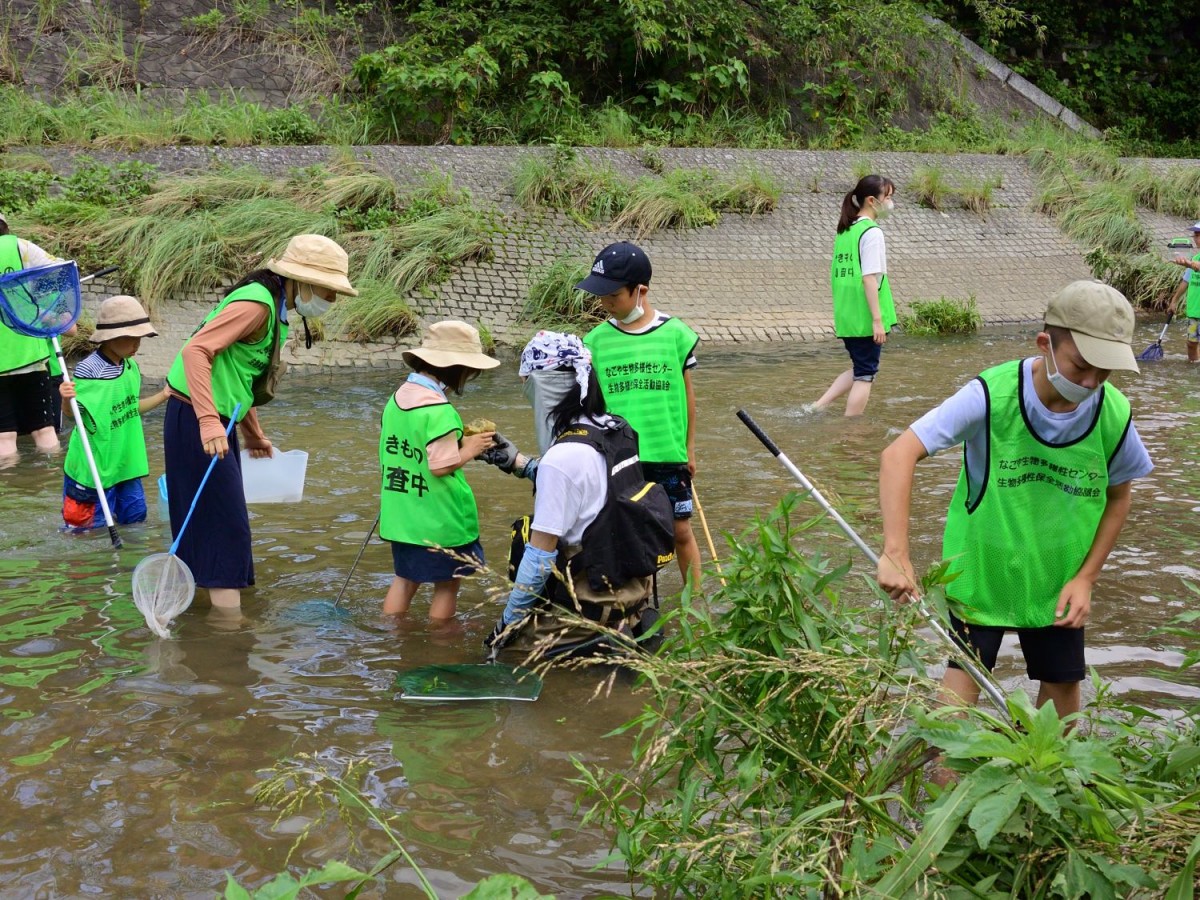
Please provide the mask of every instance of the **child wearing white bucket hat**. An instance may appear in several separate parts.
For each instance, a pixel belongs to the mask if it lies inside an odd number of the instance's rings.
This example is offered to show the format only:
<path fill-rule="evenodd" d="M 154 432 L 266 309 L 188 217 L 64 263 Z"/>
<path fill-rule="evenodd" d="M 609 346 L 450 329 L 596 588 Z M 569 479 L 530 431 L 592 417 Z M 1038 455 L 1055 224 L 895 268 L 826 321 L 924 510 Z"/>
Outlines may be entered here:
<path fill-rule="evenodd" d="M 484 561 L 475 497 L 461 470 L 466 463 L 480 456 L 493 443 L 494 431 L 464 436 L 463 420 L 447 398 L 449 390 L 461 395 L 464 386 L 482 371 L 498 366 L 500 362 L 484 353 L 477 329 L 464 322 L 449 320 L 431 324 L 421 345 L 402 354 L 413 371 L 388 401 L 382 416 L 379 455 L 381 473 L 380 536 L 391 543 L 395 576 L 384 601 L 384 615 L 405 615 L 420 584 L 434 583 L 430 619 L 448 619 L 454 617 L 461 578 L 472 573 Z"/>
<path fill-rule="evenodd" d="M 146 312 L 135 297 L 120 295 L 107 298 L 100 307 L 97 326 L 88 339 L 99 347 L 76 365 L 73 382 L 65 382 L 58 388 L 63 399 L 76 398 L 82 419 L 71 434 L 64 462 L 63 517 L 66 528 L 82 531 L 105 524 L 78 429 L 86 428 L 107 500 L 116 522 L 123 525 L 145 521 L 146 505 L 141 479 L 149 472 L 141 415 L 167 401 L 167 388 L 141 399 L 141 372 L 134 359 L 143 338 L 157 336 Z"/>

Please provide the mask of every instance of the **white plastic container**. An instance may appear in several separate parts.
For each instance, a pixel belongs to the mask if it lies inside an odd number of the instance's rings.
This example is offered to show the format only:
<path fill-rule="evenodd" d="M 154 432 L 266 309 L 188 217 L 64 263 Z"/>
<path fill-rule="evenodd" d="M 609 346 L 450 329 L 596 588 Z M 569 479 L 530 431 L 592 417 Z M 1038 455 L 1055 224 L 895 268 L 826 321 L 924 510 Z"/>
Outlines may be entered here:
<path fill-rule="evenodd" d="M 308 457 L 308 452 L 300 450 L 280 451 L 276 449 L 270 458 L 251 458 L 247 450 L 241 450 L 241 466 L 246 503 L 292 503 L 302 500 Z"/>

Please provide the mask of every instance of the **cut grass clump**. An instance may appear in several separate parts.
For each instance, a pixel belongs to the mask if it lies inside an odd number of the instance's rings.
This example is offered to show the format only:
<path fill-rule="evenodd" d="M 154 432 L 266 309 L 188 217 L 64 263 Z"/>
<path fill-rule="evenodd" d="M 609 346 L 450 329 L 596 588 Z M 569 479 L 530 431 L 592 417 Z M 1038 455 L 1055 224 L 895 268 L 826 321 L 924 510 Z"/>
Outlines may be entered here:
<path fill-rule="evenodd" d="M 975 295 L 962 299 L 942 297 L 935 300 L 913 300 L 908 311 L 900 316 L 900 325 L 906 333 L 914 335 L 974 334 L 983 324 L 977 305 Z"/>
<path fill-rule="evenodd" d="M 1164 310 L 1180 280 L 1181 268 L 1152 253 L 1146 253 L 1133 255 L 1109 253 L 1097 247 L 1084 257 L 1095 277 L 1119 289 L 1136 308 L 1151 310 Z"/>
<path fill-rule="evenodd" d="M 403 294 L 384 281 L 362 278 L 355 281 L 358 296 L 339 299 L 326 317 L 331 325 L 341 326 L 347 337 L 356 340 L 367 341 L 386 335 L 397 337 L 407 336 L 418 332 L 420 326 L 419 317 L 406 300 Z"/>
<path fill-rule="evenodd" d="M 595 165 L 579 157 L 573 148 L 558 146 L 550 157 L 526 156 L 517 165 L 513 179 L 514 196 L 526 208 L 542 206 L 562 211 L 589 228 L 605 224 L 611 230 L 631 230 L 641 236 L 667 228 L 692 228 L 717 224 L 723 211 L 757 214 L 775 209 L 781 191 L 768 174 L 749 168 L 730 178 L 722 178 L 710 169 L 677 169 L 627 182 L 610 167 Z"/>
<path fill-rule="evenodd" d="M 521 319 L 540 328 L 572 332 L 584 332 L 604 320 L 604 314 L 597 297 L 575 289 L 575 285 L 588 276 L 590 270 L 588 262 L 575 258 L 560 258 L 531 274 L 527 298 L 521 312 Z"/>
<path fill-rule="evenodd" d="M 980 214 L 986 213 L 993 205 L 994 191 L 1002 185 L 1002 179 L 998 176 L 983 178 L 967 178 L 952 182 L 938 167 L 924 166 L 916 169 L 908 187 L 919 205 L 939 211 L 956 207 Z"/>

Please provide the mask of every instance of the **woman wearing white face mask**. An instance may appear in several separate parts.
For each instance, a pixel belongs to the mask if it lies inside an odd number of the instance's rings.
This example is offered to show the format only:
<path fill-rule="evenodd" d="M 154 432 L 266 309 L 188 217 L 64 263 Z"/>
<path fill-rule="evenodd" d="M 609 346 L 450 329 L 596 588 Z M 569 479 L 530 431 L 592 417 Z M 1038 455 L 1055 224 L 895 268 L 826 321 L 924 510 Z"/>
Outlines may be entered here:
<path fill-rule="evenodd" d="M 894 209 L 894 186 L 892 180 L 873 174 L 862 178 L 843 200 L 833 252 L 831 275 L 835 334 L 842 339 L 852 363 L 851 368 L 841 373 L 812 408 L 823 409 L 842 395 L 848 394 L 845 416 L 857 416 L 865 410 L 879 365 L 881 350 L 889 331 L 897 322 L 887 270 L 883 231 L 876 225 Z"/>
<path fill-rule="evenodd" d="M 283 253 L 235 284 L 182 348 L 168 375 L 169 398 L 164 425 L 164 446 L 172 535 L 178 532 L 212 456 L 219 457 L 178 550 L 179 557 L 190 566 L 198 586 L 208 588 L 214 609 L 238 609 L 241 589 L 254 583 L 249 526 L 242 485 L 237 430 L 225 437 L 225 427 L 239 403 L 242 444 L 254 457 L 271 457 L 273 448 L 259 424 L 255 407 L 269 401 L 282 368 L 280 348 L 287 338 L 290 311 L 307 319 L 322 316 L 340 295 L 357 295 L 348 278 L 348 255 L 336 242 L 317 234 L 293 236 Z"/>

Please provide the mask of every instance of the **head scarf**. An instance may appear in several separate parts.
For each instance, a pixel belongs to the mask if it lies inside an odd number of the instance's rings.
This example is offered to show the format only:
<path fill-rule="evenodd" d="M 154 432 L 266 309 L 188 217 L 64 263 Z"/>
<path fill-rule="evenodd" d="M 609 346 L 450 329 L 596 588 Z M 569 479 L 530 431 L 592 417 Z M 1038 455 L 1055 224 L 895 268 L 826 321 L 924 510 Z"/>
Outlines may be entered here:
<path fill-rule="evenodd" d="M 536 371 L 542 370 L 573 369 L 575 373 L 575 381 L 580 386 L 580 401 L 587 397 L 589 375 L 592 370 L 591 352 L 577 335 L 541 330 L 533 337 L 522 351 L 519 372 L 520 376 L 525 377 Z"/>

